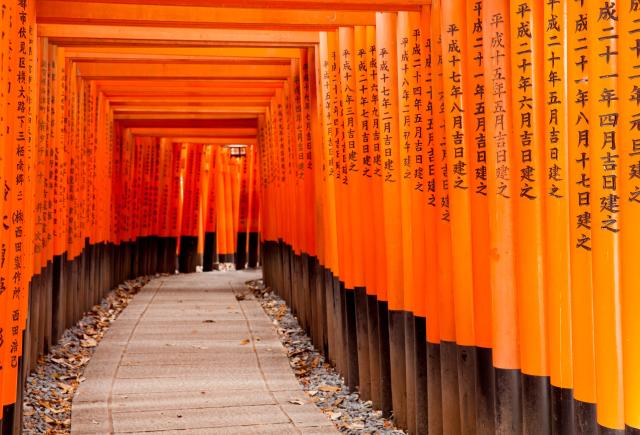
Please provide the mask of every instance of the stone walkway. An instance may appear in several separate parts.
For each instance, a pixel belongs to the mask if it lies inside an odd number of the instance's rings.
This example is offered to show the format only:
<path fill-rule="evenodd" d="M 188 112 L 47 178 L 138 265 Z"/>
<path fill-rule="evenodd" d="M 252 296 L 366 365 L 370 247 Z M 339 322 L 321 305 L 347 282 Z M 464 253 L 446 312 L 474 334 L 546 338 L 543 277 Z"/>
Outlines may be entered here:
<path fill-rule="evenodd" d="M 138 433 L 227 434 L 336 434 L 336 430 L 329 420 L 306 398 L 291 369 L 285 352 L 268 317 L 254 298 L 237 301 L 234 291 L 243 293 L 245 281 L 260 277 L 257 271 L 239 271 L 186 274 L 156 279 L 147 284 L 115 322 L 100 343 L 84 374 L 86 380 L 81 384 L 73 401 L 72 414 L 72 434 Z"/>

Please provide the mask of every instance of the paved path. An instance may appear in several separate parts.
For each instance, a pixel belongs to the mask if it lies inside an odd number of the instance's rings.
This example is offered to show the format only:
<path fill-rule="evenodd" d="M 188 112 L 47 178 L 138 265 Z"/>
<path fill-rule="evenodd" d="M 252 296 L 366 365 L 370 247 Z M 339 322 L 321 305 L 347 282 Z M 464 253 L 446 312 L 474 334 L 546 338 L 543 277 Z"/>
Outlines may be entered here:
<path fill-rule="evenodd" d="M 236 300 L 234 290 L 243 291 L 245 281 L 259 277 L 259 271 L 199 273 L 173 276 L 154 280 L 147 284 L 113 324 L 99 345 L 85 372 L 86 381 L 81 384 L 73 401 L 72 414 L 72 434 L 136 433 L 229 434 L 336 434 L 336 430 L 327 417 L 306 399 L 290 367 L 284 350 L 269 319 L 255 299 Z M 296 399 L 304 401 L 302 405 L 289 402 Z"/>

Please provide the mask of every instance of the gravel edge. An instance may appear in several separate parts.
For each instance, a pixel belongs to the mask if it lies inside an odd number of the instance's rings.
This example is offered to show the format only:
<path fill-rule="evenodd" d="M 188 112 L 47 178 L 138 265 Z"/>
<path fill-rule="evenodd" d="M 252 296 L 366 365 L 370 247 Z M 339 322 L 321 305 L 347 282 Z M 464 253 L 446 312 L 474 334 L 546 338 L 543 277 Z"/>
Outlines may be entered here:
<path fill-rule="evenodd" d="M 98 345 L 113 322 L 128 305 L 134 296 L 153 278 L 148 276 L 143 276 L 121 283 L 88 312 L 76 324 L 65 331 L 58 343 L 51 347 L 46 355 L 39 357 L 37 366 L 26 379 L 23 406 L 23 434 L 70 434 L 72 401 L 78 387 L 84 380 L 83 373 Z"/>
<path fill-rule="evenodd" d="M 271 320 L 283 345 L 286 349 L 290 364 L 305 393 L 318 408 L 329 417 L 339 431 L 351 435 L 379 434 L 384 435 L 400 435 L 406 433 L 394 427 L 392 421 L 383 417 L 381 411 L 373 409 L 372 402 L 361 400 L 357 391 L 351 392 L 341 376 L 324 358 L 312 343 L 310 338 L 301 327 L 284 300 L 264 286 L 263 279 L 246 281 L 246 286 L 255 297 Z M 236 297 L 246 298 L 245 294 Z"/>

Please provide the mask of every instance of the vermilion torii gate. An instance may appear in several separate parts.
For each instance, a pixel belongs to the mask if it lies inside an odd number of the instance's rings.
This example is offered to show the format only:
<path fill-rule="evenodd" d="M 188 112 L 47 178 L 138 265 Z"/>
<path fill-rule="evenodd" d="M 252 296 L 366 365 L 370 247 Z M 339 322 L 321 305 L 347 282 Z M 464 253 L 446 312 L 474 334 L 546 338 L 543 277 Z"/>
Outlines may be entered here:
<path fill-rule="evenodd" d="M 639 58 L 640 6 L 637 1 L 573 0 L 407 0 L 141 1 L 3 0 L 0 119 L 2 197 L 0 201 L 0 375 L 3 434 L 19 430 L 22 382 L 41 354 L 111 288 L 128 277 L 159 272 L 194 271 L 200 253 L 205 271 L 219 262 L 263 267 L 266 283 L 286 299 L 318 346 L 358 392 L 412 433 L 636 433 L 640 432 L 640 286 L 637 277 L 640 207 Z"/>

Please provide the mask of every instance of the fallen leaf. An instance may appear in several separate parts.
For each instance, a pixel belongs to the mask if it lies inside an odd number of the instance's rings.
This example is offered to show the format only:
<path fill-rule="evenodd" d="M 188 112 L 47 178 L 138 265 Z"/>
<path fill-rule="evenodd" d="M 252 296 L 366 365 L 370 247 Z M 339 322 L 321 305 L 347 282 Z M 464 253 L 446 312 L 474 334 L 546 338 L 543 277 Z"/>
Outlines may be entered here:
<path fill-rule="evenodd" d="M 291 399 L 293 400 L 289 400 L 289 403 L 297 405 L 304 405 L 304 402 L 302 400 L 298 399 Z"/>
<path fill-rule="evenodd" d="M 97 341 L 94 339 L 89 337 L 86 339 L 81 341 L 81 347 L 88 348 L 96 347 L 97 345 Z"/>
<path fill-rule="evenodd" d="M 340 391 L 340 387 L 336 386 L 333 386 L 323 385 L 319 387 L 319 390 L 325 392 L 335 392 Z"/>
<path fill-rule="evenodd" d="M 250 343 L 250 340 L 248 339 L 243 339 L 240 343 L 241 345 L 245 345 Z"/>
<path fill-rule="evenodd" d="M 73 387 L 67 384 L 66 384 L 59 382 L 55 384 L 62 389 L 65 393 L 72 391 L 73 391 Z"/>

